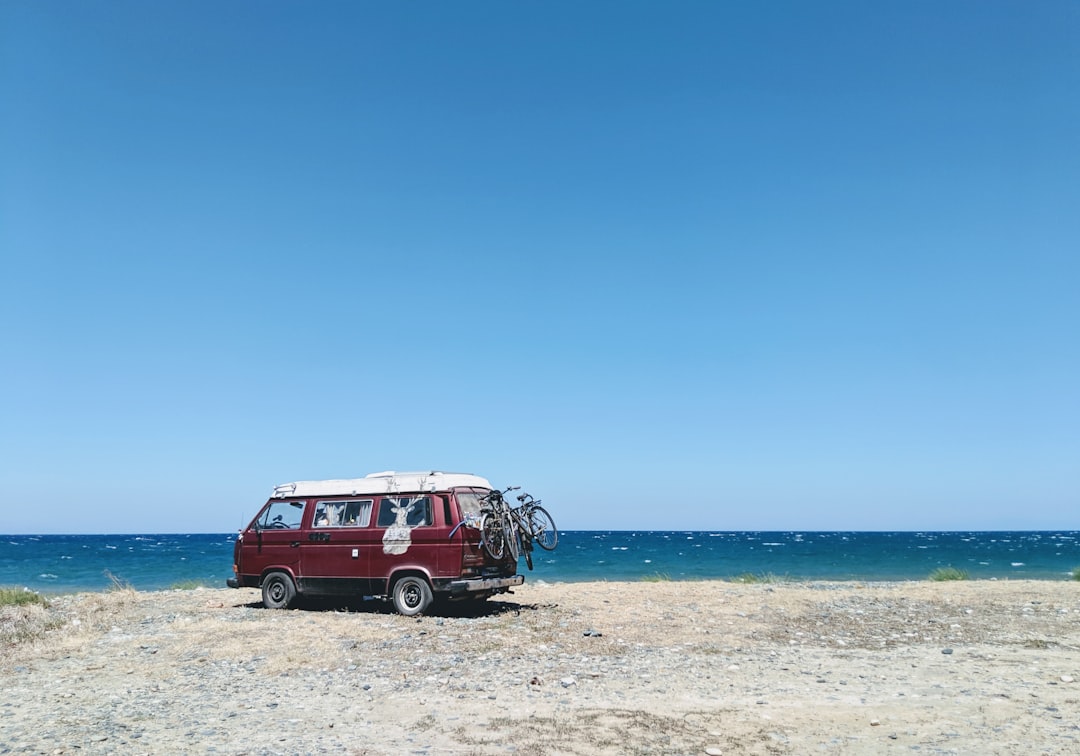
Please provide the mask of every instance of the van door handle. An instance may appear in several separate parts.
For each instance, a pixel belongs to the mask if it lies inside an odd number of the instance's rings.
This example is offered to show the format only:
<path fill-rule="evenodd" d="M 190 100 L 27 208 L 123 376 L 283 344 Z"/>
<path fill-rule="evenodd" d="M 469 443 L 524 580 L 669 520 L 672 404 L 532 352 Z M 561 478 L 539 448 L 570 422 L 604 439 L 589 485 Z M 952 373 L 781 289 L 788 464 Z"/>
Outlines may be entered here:
<path fill-rule="evenodd" d="M 292 548 L 296 548 L 300 546 L 300 542 L 298 541 L 294 541 L 290 543 L 290 547 Z"/>

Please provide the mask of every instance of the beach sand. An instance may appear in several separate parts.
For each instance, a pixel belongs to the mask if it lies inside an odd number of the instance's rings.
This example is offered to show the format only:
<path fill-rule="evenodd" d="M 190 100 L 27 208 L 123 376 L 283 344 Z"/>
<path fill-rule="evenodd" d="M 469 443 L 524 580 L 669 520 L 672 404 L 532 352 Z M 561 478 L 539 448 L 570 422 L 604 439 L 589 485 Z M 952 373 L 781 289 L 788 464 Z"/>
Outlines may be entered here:
<path fill-rule="evenodd" d="M 346 612 L 327 606 L 285 611 L 265 610 L 255 590 L 120 591 L 57 597 L 48 610 L 6 610 L 0 666 L 0 753 L 443 754 L 806 754 L 811 753 L 1080 754 L 1080 582 L 1014 581 L 735 584 L 720 581 L 548 584 L 532 580 L 511 595 L 410 620 L 392 613 L 383 602 L 369 602 Z M 13 627 L 35 623 L 56 625 L 36 639 L 11 642 Z"/>

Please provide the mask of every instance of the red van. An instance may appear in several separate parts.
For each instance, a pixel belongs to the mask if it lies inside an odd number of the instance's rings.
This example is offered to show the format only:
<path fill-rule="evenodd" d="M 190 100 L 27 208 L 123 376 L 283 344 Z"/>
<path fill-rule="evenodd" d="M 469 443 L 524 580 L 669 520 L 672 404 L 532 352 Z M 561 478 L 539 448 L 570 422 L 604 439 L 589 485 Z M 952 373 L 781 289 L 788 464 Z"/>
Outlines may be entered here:
<path fill-rule="evenodd" d="M 288 608 L 298 596 L 390 597 L 397 611 L 409 617 L 424 612 L 436 598 L 485 598 L 524 583 L 524 576 L 516 574 L 517 564 L 511 553 L 496 561 L 481 545 L 478 526 L 481 498 L 492 490 L 488 480 L 471 474 L 438 472 L 385 472 L 347 480 L 303 481 L 276 486 L 269 500 L 237 539 L 234 548 L 234 578 L 227 580 L 229 587 L 260 587 L 266 608 Z"/>

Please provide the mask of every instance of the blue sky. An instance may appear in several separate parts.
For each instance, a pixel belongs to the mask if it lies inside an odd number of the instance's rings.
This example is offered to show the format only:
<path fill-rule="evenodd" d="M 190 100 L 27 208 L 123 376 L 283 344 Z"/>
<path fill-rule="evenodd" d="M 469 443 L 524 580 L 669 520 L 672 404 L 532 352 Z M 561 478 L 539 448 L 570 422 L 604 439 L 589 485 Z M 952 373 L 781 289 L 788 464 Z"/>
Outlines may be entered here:
<path fill-rule="evenodd" d="M 7 2 L 0 2 L 0 415 L 0 532 L 226 532 L 244 525 L 276 483 L 398 469 L 467 470 L 541 495 L 563 529 L 1080 529 L 1080 7 L 1075 2 L 559 3 Z"/>

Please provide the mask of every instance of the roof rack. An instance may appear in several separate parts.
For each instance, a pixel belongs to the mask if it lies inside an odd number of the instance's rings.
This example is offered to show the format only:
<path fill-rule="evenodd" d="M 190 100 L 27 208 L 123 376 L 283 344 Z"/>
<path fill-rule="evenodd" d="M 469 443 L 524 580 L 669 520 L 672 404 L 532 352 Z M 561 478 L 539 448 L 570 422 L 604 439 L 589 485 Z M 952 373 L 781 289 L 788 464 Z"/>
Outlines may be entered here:
<path fill-rule="evenodd" d="M 491 489 L 489 481 L 485 478 L 468 473 L 455 473 L 436 471 L 410 472 L 384 471 L 369 474 L 362 478 L 313 481 L 300 481 L 278 485 L 274 489 L 271 498 L 318 496 L 398 494 L 423 493 L 448 490 L 461 487 Z"/>

